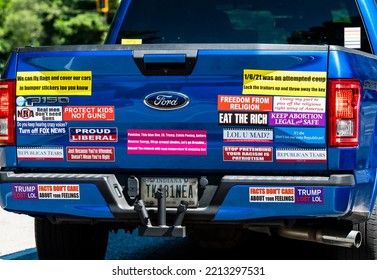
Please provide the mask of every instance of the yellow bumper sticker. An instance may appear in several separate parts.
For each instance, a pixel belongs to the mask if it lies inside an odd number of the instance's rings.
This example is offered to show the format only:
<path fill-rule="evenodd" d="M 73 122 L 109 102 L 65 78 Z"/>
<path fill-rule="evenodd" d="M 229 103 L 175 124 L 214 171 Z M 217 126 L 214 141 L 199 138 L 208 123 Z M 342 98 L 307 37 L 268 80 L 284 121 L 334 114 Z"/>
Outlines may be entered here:
<path fill-rule="evenodd" d="M 92 92 L 92 75 L 91 71 L 49 71 L 37 72 L 18 72 L 17 76 L 16 95 L 22 96 L 27 95 L 77 95 L 90 96 Z"/>
<path fill-rule="evenodd" d="M 138 44 L 142 44 L 142 39 L 122 39 L 121 42 L 122 45 L 127 45 Z"/>
<path fill-rule="evenodd" d="M 326 96 L 327 73 L 325 72 L 288 71 L 262 70 L 244 69 L 243 86 L 243 94 L 254 94 L 277 95 L 306 96 Z"/>

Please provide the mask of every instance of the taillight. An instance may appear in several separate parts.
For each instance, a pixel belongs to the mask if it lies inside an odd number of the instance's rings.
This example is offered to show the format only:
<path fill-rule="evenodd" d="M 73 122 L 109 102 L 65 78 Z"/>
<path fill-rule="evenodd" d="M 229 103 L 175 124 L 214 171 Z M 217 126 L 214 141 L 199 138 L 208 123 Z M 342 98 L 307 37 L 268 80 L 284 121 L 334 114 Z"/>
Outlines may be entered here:
<path fill-rule="evenodd" d="M 15 144 L 15 85 L 15 81 L 0 81 L 0 145 L 6 144 L 13 145 Z"/>
<path fill-rule="evenodd" d="M 343 79 L 336 80 L 329 80 L 329 90 L 328 94 L 329 102 L 328 112 L 329 142 L 329 147 L 354 147 L 358 146 L 359 140 L 359 114 L 361 95 L 361 86 L 359 80 Z"/>

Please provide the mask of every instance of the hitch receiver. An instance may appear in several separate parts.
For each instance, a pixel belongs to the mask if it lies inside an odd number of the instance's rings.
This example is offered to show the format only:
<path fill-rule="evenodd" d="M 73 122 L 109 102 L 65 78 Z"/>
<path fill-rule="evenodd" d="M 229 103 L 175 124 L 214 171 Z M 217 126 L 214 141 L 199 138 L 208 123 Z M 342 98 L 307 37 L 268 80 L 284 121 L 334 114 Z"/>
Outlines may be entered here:
<path fill-rule="evenodd" d="M 158 226 L 153 226 L 151 222 L 146 208 L 144 203 L 141 199 L 136 201 L 134 205 L 134 210 L 138 213 L 141 220 L 142 226 L 140 226 L 138 232 L 139 236 L 158 237 L 186 237 L 186 228 L 182 225 L 183 219 L 188 207 L 188 201 L 181 201 L 177 208 L 177 212 L 172 226 L 166 226 L 166 199 L 165 192 L 160 188 L 156 191 L 155 196 L 158 202 Z"/>

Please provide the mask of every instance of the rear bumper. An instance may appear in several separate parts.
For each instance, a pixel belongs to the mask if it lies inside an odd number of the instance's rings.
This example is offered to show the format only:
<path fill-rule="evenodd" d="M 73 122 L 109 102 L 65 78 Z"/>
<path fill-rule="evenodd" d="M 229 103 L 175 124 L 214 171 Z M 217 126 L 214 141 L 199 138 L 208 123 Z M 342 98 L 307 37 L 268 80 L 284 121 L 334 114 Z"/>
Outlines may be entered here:
<path fill-rule="evenodd" d="M 357 174 L 332 175 L 328 177 L 278 176 L 224 176 L 219 185 L 207 185 L 200 199 L 198 208 L 188 208 L 185 215 L 185 223 L 207 222 L 224 223 L 249 223 L 255 220 L 265 219 L 276 220 L 310 218 L 321 218 L 333 217 L 360 221 L 369 217 L 372 200 L 375 196 L 374 189 L 375 176 L 373 172 L 367 179 L 359 180 Z M 101 219 L 128 222 L 140 222 L 140 218 L 134 207 L 134 201 L 124 196 L 123 191 L 127 186 L 121 185 L 114 174 L 79 174 L 27 173 L 17 174 L 13 172 L 0 172 L 0 204 L 5 210 L 33 215 L 50 215 L 62 218 L 66 216 L 72 216 L 76 219 Z M 38 190 L 42 185 L 52 187 L 54 185 L 68 185 L 72 187 L 72 195 L 61 197 L 49 197 L 40 200 L 37 194 Z M 175 215 L 178 209 L 166 208 L 167 217 Z M 149 215 L 157 214 L 157 208 L 147 208 Z"/>

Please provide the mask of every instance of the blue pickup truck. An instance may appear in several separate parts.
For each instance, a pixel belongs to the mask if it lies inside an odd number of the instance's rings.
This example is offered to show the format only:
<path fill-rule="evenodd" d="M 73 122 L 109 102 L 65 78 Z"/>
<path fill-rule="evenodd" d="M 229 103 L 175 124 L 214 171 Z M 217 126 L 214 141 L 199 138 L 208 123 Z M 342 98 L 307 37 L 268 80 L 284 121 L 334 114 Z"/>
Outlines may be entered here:
<path fill-rule="evenodd" d="M 110 231 L 137 231 L 140 236 L 191 238 L 203 246 L 233 247 L 254 232 L 331 245 L 338 259 L 377 259 L 377 186 L 377 5 L 376 0 L 289 0 L 204 0 L 200 2 L 192 0 L 122 0 L 103 45 L 42 46 L 14 48 L 0 79 L 0 204 L 4 210 L 34 217 L 36 245 L 39 259 L 104 259 Z"/>

